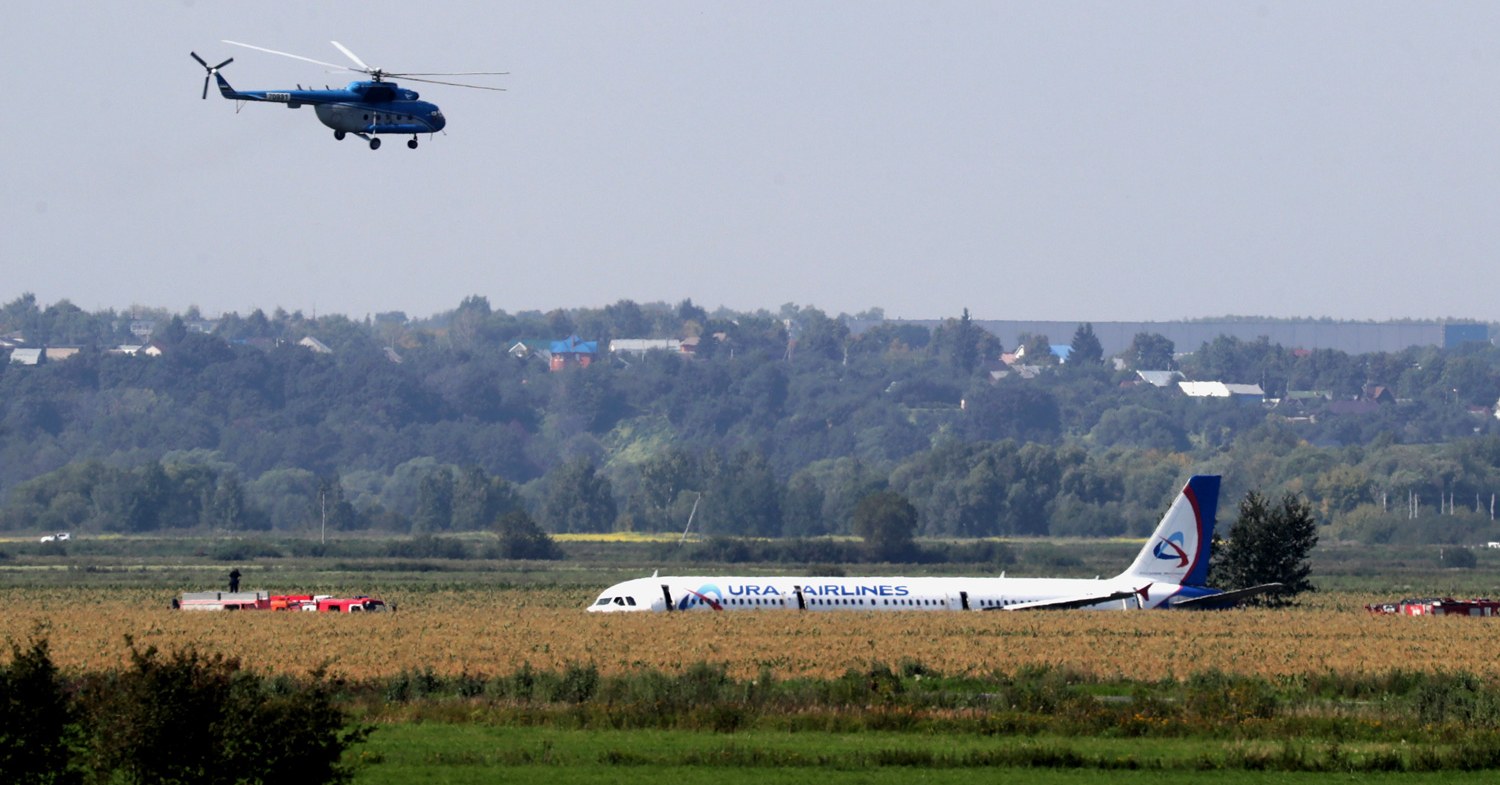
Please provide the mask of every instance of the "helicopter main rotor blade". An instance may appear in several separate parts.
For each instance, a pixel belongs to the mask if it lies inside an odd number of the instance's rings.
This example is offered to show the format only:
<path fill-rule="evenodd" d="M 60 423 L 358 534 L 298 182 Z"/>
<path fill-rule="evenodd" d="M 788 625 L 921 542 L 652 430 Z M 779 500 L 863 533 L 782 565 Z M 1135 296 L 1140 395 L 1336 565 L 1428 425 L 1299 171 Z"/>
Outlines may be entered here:
<path fill-rule="evenodd" d="M 203 85 L 202 98 L 204 100 L 206 100 L 207 94 L 209 87 L 210 76 L 206 75 Z"/>
<path fill-rule="evenodd" d="M 511 72 L 399 72 L 390 72 L 389 76 L 402 77 L 447 76 L 480 76 L 509 75 Z"/>
<path fill-rule="evenodd" d="M 229 44 L 263 52 L 283 56 L 332 68 L 345 72 L 354 71 L 359 69 L 353 69 L 348 66 L 331 63 L 263 47 L 232 41 L 226 39 L 222 42 Z"/>
<path fill-rule="evenodd" d="M 199 56 L 194 52 L 190 52 L 190 55 L 206 69 L 209 68 L 208 64 Z"/>
<path fill-rule="evenodd" d="M 409 81 L 450 86 L 454 86 L 493 91 L 506 91 L 506 88 L 484 86 L 454 82 L 429 79 L 415 77 L 403 74 L 385 74 L 388 76 L 399 77 L 404 81 Z"/>
<path fill-rule="evenodd" d="M 360 68 L 366 72 L 370 72 L 374 70 L 351 51 L 339 42 L 335 41 L 330 42 L 353 62 L 357 64 Z"/>

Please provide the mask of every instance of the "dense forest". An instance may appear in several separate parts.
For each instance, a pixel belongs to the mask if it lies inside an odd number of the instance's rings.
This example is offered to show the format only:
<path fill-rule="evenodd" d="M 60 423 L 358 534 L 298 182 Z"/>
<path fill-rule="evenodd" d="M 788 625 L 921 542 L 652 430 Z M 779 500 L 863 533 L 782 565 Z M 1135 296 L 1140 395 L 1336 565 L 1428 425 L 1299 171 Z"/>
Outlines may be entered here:
<path fill-rule="evenodd" d="M 0 307 L 0 358 L 26 347 L 79 347 L 76 355 L 35 364 L 0 362 L 0 529 L 77 532 L 374 530 L 425 533 L 488 528 L 508 513 L 524 512 L 550 531 L 681 531 L 690 517 L 702 533 L 796 537 L 850 533 L 855 506 L 875 492 L 894 492 L 917 509 L 923 536 L 1143 535 L 1187 474 L 1222 473 L 1228 500 L 1252 491 L 1301 494 L 1312 503 L 1328 538 L 1383 542 L 1475 542 L 1500 539 L 1493 517 L 1500 480 L 1500 351 L 1488 344 L 1362 355 L 1224 338 L 1196 347 L 1175 347 L 1159 335 L 1143 334 L 1118 359 L 1103 356 L 1088 324 L 1067 336 L 1026 336 L 1022 347 L 1008 347 L 970 322 L 966 309 L 933 329 L 890 321 L 854 335 L 843 318 L 793 304 L 754 313 L 621 301 L 603 308 L 507 313 L 476 296 L 430 319 L 389 312 L 365 318 L 257 311 L 205 320 L 199 313 L 85 311 L 64 300 L 45 307 L 29 294 Z M 1197 398 L 1142 382 L 1135 371 L 1170 369 L 1188 379 L 1257 383 L 1268 400 Z M 680 339 L 693 349 L 610 354 L 613 339 Z M 573 335 L 598 346 L 588 365 L 546 354 L 548 346 Z M 1024 347 L 1025 373 L 999 361 Z M 1050 345 L 1071 348 L 1061 363 Z"/>

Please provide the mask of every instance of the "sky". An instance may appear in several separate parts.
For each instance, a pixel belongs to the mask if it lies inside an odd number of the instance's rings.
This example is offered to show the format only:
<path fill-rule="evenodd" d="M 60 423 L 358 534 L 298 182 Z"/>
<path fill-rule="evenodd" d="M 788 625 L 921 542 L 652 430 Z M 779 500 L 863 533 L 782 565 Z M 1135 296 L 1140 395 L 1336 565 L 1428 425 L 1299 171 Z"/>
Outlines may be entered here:
<path fill-rule="evenodd" d="M 276 308 L 362 317 L 392 310 L 428 317 L 477 294 L 507 312 L 602 306 L 624 299 L 750 311 L 797 303 L 835 315 L 881 308 L 887 317 L 1091 320 L 1169 320 L 1230 315 L 1351 319 L 1500 318 L 1500 4 L 1488 2 L 1062 2 L 823 0 L 603 0 L 528 2 L 289 1 L 107 3 L 35 0 L 8 6 L 0 41 L 8 113 L 0 128 L 0 303 L 30 291 L 44 304 L 66 299 L 86 309 L 196 306 L 206 315 Z M 507 71 L 496 92 L 411 84 L 443 109 L 449 128 L 411 151 L 395 136 L 376 152 L 354 137 L 338 142 L 309 109 L 201 98 L 203 70 L 188 54 L 234 61 L 223 74 L 239 90 L 344 83 L 354 76 L 221 43 L 224 38 L 339 63 L 336 39 L 375 66 L 408 71 Z"/>

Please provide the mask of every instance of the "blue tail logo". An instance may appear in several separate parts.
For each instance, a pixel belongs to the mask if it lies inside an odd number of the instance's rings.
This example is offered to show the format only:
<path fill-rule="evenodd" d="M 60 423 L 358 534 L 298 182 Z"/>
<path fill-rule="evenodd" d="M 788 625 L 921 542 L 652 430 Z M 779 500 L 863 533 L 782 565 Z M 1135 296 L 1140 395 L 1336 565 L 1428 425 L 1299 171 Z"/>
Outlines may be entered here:
<path fill-rule="evenodd" d="M 1169 537 L 1160 540 L 1155 547 L 1153 553 L 1156 558 L 1163 560 L 1177 560 L 1176 568 L 1184 567 L 1188 564 L 1189 558 L 1183 546 L 1185 542 L 1185 536 L 1181 531 L 1172 533 Z"/>

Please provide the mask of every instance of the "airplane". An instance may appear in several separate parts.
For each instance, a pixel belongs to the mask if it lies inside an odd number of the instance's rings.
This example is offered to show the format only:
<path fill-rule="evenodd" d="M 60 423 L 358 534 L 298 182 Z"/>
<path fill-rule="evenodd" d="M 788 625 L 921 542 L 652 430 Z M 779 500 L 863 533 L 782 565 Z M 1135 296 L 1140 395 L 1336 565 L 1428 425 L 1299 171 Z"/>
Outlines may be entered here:
<path fill-rule="evenodd" d="M 1229 592 L 1205 587 L 1221 477 L 1198 474 L 1185 484 L 1130 567 L 1112 579 L 1071 579 L 987 577 L 802 577 L 658 576 L 628 580 L 605 589 L 587 609 L 591 612 L 644 612 L 791 610 L 809 612 L 840 611 L 1012 611 L 1078 609 L 1170 609 L 1223 608 L 1257 595 L 1282 588 L 1282 584 L 1270 583 Z"/>
<path fill-rule="evenodd" d="M 318 119 L 334 131 L 335 139 L 342 140 L 350 133 L 365 139 L 373 151 L 381 146 L 380 134 L 412 134 L 406 146 L 416 150 L 420 133 L 434 134 L 446 127 L 446 119 L 437 105 L 421 100 L 419 94 L 387 79 L 396 76 L 411 81 L 497 91 L 501 88 L 429 79 L 433 76 L 482 76 L 501 75 L 505 72 L 420 73 L 395 73 L 370 66 L 337 41 L 330 42 L 357 65 L 353 68 L 225 39 L 228 44 L 305 61 L 343 71 L 368 74 L 372 80 L 351 82 L 343 89 L 311 89 L 242 91 L 234 89 L 220 71 L 234 61 L 233 57 L 211 66 L 195 52 L 189 53 L 206 71 L 202 98 L 206 100 L 210 78 L 216 79 L 222 97 L 242 102 L 262 102 L 281 103 L 292 109 L 312 105 Z"/>

